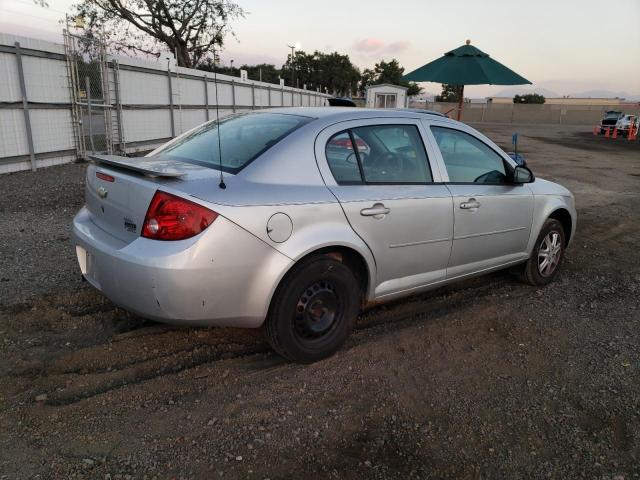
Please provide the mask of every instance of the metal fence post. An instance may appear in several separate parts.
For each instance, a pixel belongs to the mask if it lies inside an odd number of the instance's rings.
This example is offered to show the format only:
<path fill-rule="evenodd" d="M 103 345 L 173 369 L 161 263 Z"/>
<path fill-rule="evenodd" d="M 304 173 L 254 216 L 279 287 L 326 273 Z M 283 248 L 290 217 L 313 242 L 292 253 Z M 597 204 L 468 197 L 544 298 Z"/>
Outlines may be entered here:
<path fill-rule="evenodd" d="M 91 150 L 95 153 L 95 149 L 93 133 L 92 111 L 91 104 L 90 80 L 89 76 L 85 76 L 86 102 L 87 100 L 87 117 Z"/>
<path fill-rule="evenodd" d="M 116 107 L 117 130 L 118 132 L 118 145 L 119 153 L 124 154 L 126 153 L 126 147 L 124 139 L 122 120 L 122 107 L 120 89 L 120 84 L 119 65 L 118 61 L 114 59 L 112 63 L 113 67 L 114 83 L 114 87 Z"/>
<path fill-rule="evenodd" d="M 256 109 L 255 92 L 255 84 L 253 83 L 251 84 L 252 98 L 252 109 L 254 110 Z"/>
<path fill-rule="evenodd" d="M 20 45 L 19 41 L 14 43 L 20 85 L 21 91 L 23 108 L 27 138 L 30 158 L 31 168 L 34 173 L 37 169 L 34 147 L 32 130 L 31 126 L 29 108 L 28 104 L 25 80 Z"/>
<path fill-rule="evenodd" d="M 231 80 L 232 98 L 232 109 L 233 113 L 236 113 L 236 102 L 235 87 L 235 83 L 234 79 Z"/>
<path fill-rule="evenodd" d="M 172 85 L 170 66 L 168 63 L 167 68 L 167 73 L 169 93 L 170 120 L 171 122 L 171 132 L 172 138 L 175 138 L 175 132 L 174 111 Z"/>
<path fill-rule="evenodd" d="M 210 121 L 209 105 L 208 86 L 208 82 L 207 77 L 208 76 L 204 75 L 204 88 L 206 116 L 206 121 Z"/>

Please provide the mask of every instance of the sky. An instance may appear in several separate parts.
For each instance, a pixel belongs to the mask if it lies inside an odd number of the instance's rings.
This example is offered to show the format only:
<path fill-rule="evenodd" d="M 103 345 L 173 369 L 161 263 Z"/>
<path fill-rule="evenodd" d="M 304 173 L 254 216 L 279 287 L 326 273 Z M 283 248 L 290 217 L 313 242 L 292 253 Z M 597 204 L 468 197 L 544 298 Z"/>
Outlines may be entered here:
<path fill-rule="evenodd" d="M 471 40 L 471 43 L 532 82 L 534 87 L 522 87 L 523 91 L 546 89 L 561 95 L 566 95 L 589 91 L 605 91 L 640 97 L 640 0 L 629 0 L 616 4 L 599 0 L 458 0 L 454 1 L 400 0 L 381 2 L 361 0 L 324 0 L 320 1 L 288 0 L 235 0 L 248 14 L 232 24 L 236 37 L 228 36 L 221 57 L 223 63 L 271 63 L 282 65 L 290 51 L 286 45 L 298 43 L 304 51 L 336 51 L 348 55 L 360 69 L 371 67 L 379 60 L 397 58 L 408 72 Z M 0 0 L 0 32 L 19 34 L 61 42 L 59 21 L 74 0 L 49 0 L 49 9 L 38 6 L 31 0 Z M 465 96 L 480 97 L 494 95 L 506 88 L 498 86 L 470 86 L 465 88 Z M 441 86 L 426 82 L 423 86 L 427 92 L 438 93 Z"/>

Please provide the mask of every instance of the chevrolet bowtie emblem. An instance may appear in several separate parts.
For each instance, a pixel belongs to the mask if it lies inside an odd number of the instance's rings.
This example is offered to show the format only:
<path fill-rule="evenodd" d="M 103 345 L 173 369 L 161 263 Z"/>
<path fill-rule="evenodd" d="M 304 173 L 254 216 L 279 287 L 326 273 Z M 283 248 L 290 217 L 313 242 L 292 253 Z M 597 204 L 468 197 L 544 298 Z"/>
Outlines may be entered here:
<path fill-rule="evenodd" d="M 97 190 L 98 195 L 103 199 L 107 197 L 108 193 L 108 191 L 103 187 L 99 187 Z"/>

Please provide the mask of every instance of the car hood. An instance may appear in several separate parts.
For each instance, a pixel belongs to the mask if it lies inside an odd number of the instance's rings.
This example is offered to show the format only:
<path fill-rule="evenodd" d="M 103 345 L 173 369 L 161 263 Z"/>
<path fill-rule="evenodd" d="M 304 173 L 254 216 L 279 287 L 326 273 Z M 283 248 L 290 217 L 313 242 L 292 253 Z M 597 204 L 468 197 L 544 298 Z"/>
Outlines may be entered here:
<path fill-rule="evenodd" d="M 536 178 L 534 182 L 529 185 L 532 191 L 536 195 L 556 195 L 566 197 L 573 197 L 573 195 L 568 189 L 561 185 L 541 178 Z"/>

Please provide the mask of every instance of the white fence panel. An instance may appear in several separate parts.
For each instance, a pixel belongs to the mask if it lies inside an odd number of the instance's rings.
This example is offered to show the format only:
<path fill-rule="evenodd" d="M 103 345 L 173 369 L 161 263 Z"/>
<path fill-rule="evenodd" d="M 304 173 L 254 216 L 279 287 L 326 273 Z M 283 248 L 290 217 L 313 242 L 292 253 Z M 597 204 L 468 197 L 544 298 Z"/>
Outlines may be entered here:
<path fill-rule="evenodd" d="M 33 132 L 39 132 L 34 137 L 34 148 L 36 153 L 44 153 L 52 151 L 60 151 L 73 149 L 75 148 L 71 110 L 55 109 L 31 109 L 30 115 Z"/>
<path fill-rule="evenodd" d="M 121 67 L 120 74 L 120 89 L 121 103 L 128 105 L 167 105 L 169 101 L 168 78 L 166 74 L 150 74 L 143 72 L 126 70 L 125 67 Z"/>
<path fill-rule="evenodd" d="M 174 83 L 174 94 L 177 93 L 179 101 L 177 101 L 183 105 L 205 105 L 204 88 L 204 81 L 202 80 L 180 78 L 177 82 Z"/>
<path fill-rule="evenodd" d="M 22 100 L 18 74 L 16 55 L 11 53 L 0 53 L 0 101 L 5 102 L 17 102 Z"/>
<path fill-rule="evenodd" d="M 126 136 L 127 142 L 136 142 L 171 138 L 170 113 L 168 109 L 140 109 L 138 110 L 124 110 L 122 115 L 123 127 Z"/>
<path fill-rule="evenodd" d="M 300 105 L 309 106 L 324 105 L 328 95 L 250 80 L 246 81 L 226 75 L 217 75 L 217 86 L 212 72 L 169 66 L 165 60 L 155 62 L 123 57 L 100 58 L 101 69 L 91 68 L 92 93 L 100 92 L 107 85 L 101 99 L 95 98 L 91 124 L 94 130 L 89 132 L 84 78 L 78 78 L 78 84 L 72 87 L 69 75 L 81 63 L 83 68 L 77 73 L 81 77 L 87 73 L 86 57 L 76 50 L 76 40 L 68 41 L 66 46 L 30 38 L 0 33 L 0 104 L 0 173 L 30 169 L 32 158 L 37 167 L 69 162 L 85 154 L 88 147 L 121 153 L 148 151 L 172 138 L 216 116 L 216 88 L 220 117 L 254 108 Z M 24 107 L 15 42 L 20 42 L 20 57 L 22 62 L 27 103 Z M 25 115 L 29 116 L 34 148 L 29 145 Z M 108 79 L 103 81 L 98 73 L 105 69 Z M 79 57 L 67 57 L 66 48 L 71 54 Z"/>
<path fill-rule="evenodd" d="M 203 123 L 206 121 L 206 109 L 182 109 L 176 113 L 175 117 L 176 121 L 176 135 L 179 135 L 189 130 L 194 127 Z"/>
<path fill-rule="evenodd" d="M 220 105 L 232 105 L 233 99 L 232 88 L 231 84 L 221 83 L 217 83 L 217 87 L 218 101 Z M 208 93 L 209 105 L 215 105 L 216 99 L 216 84 L 212 81 L 208 81 L 207 85 Z"/>
<path fill-rule="evenodd" d="M 258 88 L 260 89 L 256 89 L 256 106 L 261 108 L 268 107 L 269 105 L 269 90 L 264 88 Z"/>
<path fill-rule="evenodd" d="M 23 111 L 15 109 L 0 109 L 0 158 L 5 157 L 10 157 L 29 154 Z"/>
<path fill-rule="evenodd" d="M 29 102 L 62 103 L 70 103 L 71 98 L 66 66 L 65 62 L 54 59 L 42 58 L 27 56 L 22 57 L 26 87 L 28 94 Z"/>
<path fill-rule="evenodd" d="M 252 106 L 252 91 L 250 87 L 245 84 L 237 84 L 235 89 L 236 91 L 236 106 Z"/>

